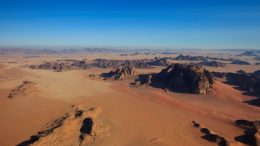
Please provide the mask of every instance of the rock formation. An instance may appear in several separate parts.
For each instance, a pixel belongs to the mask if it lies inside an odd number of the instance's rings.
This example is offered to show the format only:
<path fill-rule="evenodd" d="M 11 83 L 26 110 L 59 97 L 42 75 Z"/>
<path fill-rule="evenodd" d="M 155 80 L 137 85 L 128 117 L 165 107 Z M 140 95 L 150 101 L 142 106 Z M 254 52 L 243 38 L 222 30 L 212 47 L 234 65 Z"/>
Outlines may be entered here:
<path fill-rule="evenodd" d="M 225 72 L 218 72 L 212 71 L 211 74 L 215 77 L 219 78 L 223 78 L 227 75 L 226 74 Z"/>
<path fill-rule="evenodd" d="M 259 146 L 260 144 L 260 121 L 256 121 L 240 120 L 236 120 L 235 123 L 238 127 L 245 129 L 244 134 L 239 136 L 237 136 L 234 138 L 235 140 L 250 146 Z"/>
<path fill-rule="evenodd" d="M 244 65 L 250 65 L 250 63 L 245 61 L 239 60 L 235 60 L 231 62 L 231 64 Z"/>
<path fill-rule="evenodd" d="M 249 93 L 247 94 L 259 96 L 260 94 L 260 78 L 259 71 L 254 71 L 256 72 L 249 74 L 251 73 L 226 73 L 226 79 L 228 83 L 236 86 L 241 90 L 246 91 Z"/>
<path fill-rule="evenodd" d="M 101 77 L 105 77 L 103 78 L 107 79 L 121 80 L 133 78 L 136 74 L 137 73 L 135 68 L 130 65 L 123 65 L 125 66 L 120 66 L 115 69 L 114 69 L 108 73 L 105 73 L 101 74 Z"/>
<path fill-rule="evenodd" d="M 204 135 L 201 136 L 201 138 L 206 140 L 210 142 L 216 143 L 219 146 L 228 146 L 230 142 L 229 142 L 223 137 L 217 134 L 211 130 L 194 121 L 192 121 L 194 127 L 196 128 L 200 128 L 200 132 Z"/>
<path fill-rule="evenodd" d="M 137 84 L 149 84 L 152 86 L 172 90 L 170 91 L 181 92 L 192 93 L 201 94 L 205 94 L 210 92 L 212 88 L 212 84 L 214 83 L 213 75 L 211 73 L 200 66 L 187 64 L 172 64 L 167 67 L 167 68 L 163 69 L 160 73 L 156 74 L 146 75 L 139 76 L 139 77 L 136 81 Z"/>
<path fill-rule="evenodd" d="M 200 65 L 205 66 L 216 67 L 223 67 L 227 64 L 221 62 L 213 61 L 203 61 L 205 62 L 201 62 L 196 65 Z"/>
<path fill-rule="evenodd" d="M 36 65 L 30 65 L 29 68 L 34 69 L 39 69 L 52 70 L 58 72 L 66 71 L 68 70 L 85 69 L 89 67 L 89 64 L 85 62 L 87 61 L 81 60 L 83 61 L 77 60 L 58 60 L 54 62 L 47 62 L 42 64 Z"/>
<path fill-rule="evenodd" d="M 250 56 L 257 57 L 258 55 L 251 51 L 245 51 L 245 52 L 238 55 L 239 56 Z"/>
<path fill-rule="evenodd" d="M 130 65 L 137 68 L 151 68 L 151 67 L 148 63 L 148 62 L 152 61 L 148 59 L 132 60 L 121 60 L 105 59 L 95 59 L 91 65 L 94 66 L 102 68 L 115 68 L 121 66 Z"/>
<path fill-rule="evenodd" d="M 193 56 L 187 55 L 185 56 L 181 54 L 181 55 L 178 56 L 174 59 L 177 60 L 182 60 L 197 61 L 204 61 L 208 59 L 207 57 L 201 56 Z"/>
<path fill-rule="evenodd" d="M 150 61 L 151 62 L 148 62 L 149 65 L 154 66 L 168 66 L 169 65 L 166 58 L 159 58 L 155 57 L 155 59 Z"/>
<path fill-rule="evenodd" d="M 258 61 L 260 61 L 260 56 L 256 57 L 254 59 Z"/>
<path fill-rule="evenodd" d="M 243 70 L 238 70 L 237 73 L 244 74 L 245 74 L 247 73 Z"/>
<path fill-rule="evenodd" d="M 102 138 L 102 137 L 106 132 L 106 131 L 110 129 L 104 127 L 100 120 L 99 121 L 98 117 L 102 109 L 98 107 L 91 108 L 79 107 L 73 107 L 73 111 L 70 112 L 65 114 L 59 118 L 50 123 L 49 123 L 41 130 L 33 135 L 27 140 L 25 140 L 17 145 L 17 146 L 40 145 L 89 145 L 91 142 L 92 144 L 97 140 Z"/>
<path fill-rule="evenodd" d="M 212 57 L 208 57 L 208 59 L 213 60 L 226 61 L 233 61 L 235 59 L 231 58 L 224 58 Z"/>
<path fill-rule="evenodd" d="M 35 84 L 34 82 L 25 80 L 25 81 L 22 82 L 22 84 L 11 90 L 9 94 L 8 93 L 8 98 L 14 98 L 16 96 L 23 95 L 27 95 L 32 93 L 35 89 Z"/>
<path fill-rule="evenodd" d="M 57 60 L 52 62 L 48 62 L 37 65 L 29 65 L 28 67 L 32 69 L 37 69 L 52 70 L 58 72 L 60 72 L 70 70 L 85 69 L 95 66 L 93 67 L 106 68 L 117 68 L 115 67 L 130 65 L 136 68 L 152 68 L 152 66 L 166 66 L 168 65 L 167 60 L 170 58 L 159 58 L 155 57 L 154 59 L 149 59 L 129 60 L 124 60 L 104 59 L 96 59 L 91 61 L 81 60 L 75 60 L 71 59 L 63 60 Z"/>

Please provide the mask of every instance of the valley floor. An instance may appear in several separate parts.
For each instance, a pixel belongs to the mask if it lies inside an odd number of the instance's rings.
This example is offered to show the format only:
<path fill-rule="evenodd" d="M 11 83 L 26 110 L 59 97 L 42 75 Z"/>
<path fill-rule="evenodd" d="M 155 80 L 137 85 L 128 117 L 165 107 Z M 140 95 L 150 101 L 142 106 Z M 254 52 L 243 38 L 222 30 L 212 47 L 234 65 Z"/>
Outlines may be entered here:
<path fill-rule="evenodd" d="M 60 117 L 66 113 L 71 111 L 74 106 L 83 106 L 88 108 L 95 107 L 102 109 L 102 111 L 97 118 L 105 130 L 99 135 L 97 135 L 97 139 L 87 145 L 126 146 L 140 145 L 155 146 L 203 146 L 217 145 L 201 138 L 202 134 L 199 129 L 194 127 L 192 121 L 195 121 L 224 137 L 235 145 L 243 145 L 234 141 L 234 137 L 243 134 L 243 129 L 237 127 L 233 122 L 238 119 L 260 120 L 260 108 L 243 103 L 244 100 L 252 99 L 252 97 L 245 96 L 230 86 L 217 81 L 211 94 L 207 95 L 198 95 L 166 92 L 161 89 L 157 89 L 150 87 L 143 87 L 137 88 L 128 86 L 130 81 L 106 81 L 98 79 L 92 79 L 88 77 L 89 74 L 109 71 L 105 69 L 95 69 L 60 72 L 56 72 L 40 70 L 32 70 L 20 67 L 14 64 L 2 64 L 0 67 L 0 145 L 5 146 L 12 146 L 20 143 L 36 133 L 49 123 Z M 54 141 L 59 145 L 58 141 L 61 135 L 53 133 L 52 138 L 44 137 L 33 145 L 52 145 Z M 24 81 L 29 81 L 33 83 L 12 98 L 8 98 L 9 91 L 20 85 Z M 69 126 L 62 128 L 69 133 L 79 132 Z M 69 137 L 73 145 L 79 145 L 74 142 L 79 137 Z"/>

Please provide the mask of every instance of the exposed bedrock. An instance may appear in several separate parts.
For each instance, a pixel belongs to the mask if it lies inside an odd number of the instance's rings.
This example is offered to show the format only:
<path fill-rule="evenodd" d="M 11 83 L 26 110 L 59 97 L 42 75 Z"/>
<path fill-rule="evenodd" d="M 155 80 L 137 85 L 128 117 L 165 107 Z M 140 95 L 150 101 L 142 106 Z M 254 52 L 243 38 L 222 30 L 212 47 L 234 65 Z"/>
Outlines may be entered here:
<path fill-rule="evenodd" d="M 135 68 L 129 65 L 124 65 L 126 66 L 120 66 L 115 69 L 114 69 L 111 71 L 110 72 L 101 74 L 101 77 L 105 77 L 103 78 L 108 79 L 121 80 L 133 78 L 137 73 Z"/>
<path fill-rule="evenodd" d="M 200 66 L 196 65 L 184 64 L 172 64 L 167 67 L 160 72 L 161 73 L 148 75 L 143 75 L 139 76 L 135 83 L 140 85 L 147 84 L 156 87 L 168 89 L 172 91 L 179 92 L 192 93 L 201 94 L 205 94 L 210 92 L 212 88 L 212 86 L 214 82 L 213 76 L 211 73 Z"/>

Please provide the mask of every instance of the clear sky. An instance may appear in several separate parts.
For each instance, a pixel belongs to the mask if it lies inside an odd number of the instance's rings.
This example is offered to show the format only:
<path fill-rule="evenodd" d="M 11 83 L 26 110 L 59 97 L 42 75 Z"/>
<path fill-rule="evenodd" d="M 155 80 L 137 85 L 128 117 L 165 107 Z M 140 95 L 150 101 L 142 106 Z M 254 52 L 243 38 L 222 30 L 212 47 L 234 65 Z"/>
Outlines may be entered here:
<path fill-rule="evenodd" d="M 100 46 L 105 47 L 143 47 L 176 48 L 243 48 L 260 49 L 260 0 L 69 0 L 0 0 L 0 47 L 53 47 L 57 46 L 70 47 Z"/>

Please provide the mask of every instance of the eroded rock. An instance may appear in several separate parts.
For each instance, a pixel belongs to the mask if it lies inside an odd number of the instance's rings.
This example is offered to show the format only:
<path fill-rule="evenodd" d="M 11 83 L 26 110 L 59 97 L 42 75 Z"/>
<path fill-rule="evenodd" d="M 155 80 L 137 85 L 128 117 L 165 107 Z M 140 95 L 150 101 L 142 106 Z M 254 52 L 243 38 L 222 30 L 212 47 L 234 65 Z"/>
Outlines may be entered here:
<path fill-rule="evenodd" d="M 87 108 L 86 108 L 82 106 L 73 106 L 73 110 L 70 112 L 48 124 L 40 131 L 35 134 L 28 139 L 18 144 L 18 146 L 24 146 L 33 145 L 37 146 L 44 145 L 86 145 L 95 142 L 95 140 L 101 139 L 104 135 L 108 129 L 104 127 L 102 123 L 98 118 L 99 113 L 102 111 L 99 107 Z"/>
<path fill-rule="evenodd" d="M 181 60 L 196 61 L 204 61 L 208 59 L 208 57 L 200 56 L 194 56 L 186 55 L 186 56 L 181 54 L 181 55 L 178 56 L 174 59 L 177 60 Z"/>
<path fill-rule="evenodd" d="M 207 66 L 214 67 L 223 67 L 227 64 L 221 62 L 213 61 L 205 61 L 203 62 L 197 63 L 197 65 Z"/>
<path fill-rule="evenodd" d="M 244 65 L 250 65 L 250 63 L 246 61 L 239 60 L 235 60 L 231 62 L 231 64 Z"/>
<path fill-rule="evenodd" d="M 227 141 L 224 137 L 220 136 L 217 134 L 213 132 L 209 129 L 205 127 L 200 125 L 198 122 L 192 121 L 194 127 L 199 128 L 200 128 L 200 130 L 203 135 L 202 134 L 201 138 L 206 140 L 210 142 L 216 143 L 219 146 L 228 146 L 230 142 Z"/>
<path fill-rule="evenodd" d="M 234 138 L 235 140 L 248 145 L 251 146 L 259 146 L 260 144 L 260 121 L 256 121 L 240 120 L 236 120 L 235 123 L 237 126 L 242 128 L 245 129 L 244 134 L 239 136 L 237 136 Z"/>
<path fill-rule="evenodd" d="M 7 97 L 10 98 L 14 98 L 16 96 L 23 95 L 27 95 L 31 93 L 35 90 L 35 84 L 34 82 L 25 80 L 25 81 L 22 82 L 22 84 L 11 90 Z"/>
<path fill-rule="evenodd" d="M 105 77 L 103 78 L 108 79 L 121 80 L 133 78 L 137 73 L 135 68 L 129 65 L 124 65 L 126 66 L 120 66 L 117 68 L 109 72 L 110 73 L 105 73 L 101 74 L 101 77 Z"/>
<path fill-rule="evenodd" d="M 167 67 L 167 68 L 163 69 L 160 73 L 156 74 L 144 75 L 139 76 L 136 82 L 138 82 L 142 85 L 145 84 L 149 84 L 152 86 L 171 90 L 169 91 L 181 92 L 192 93 L 201 94 L 205 94 L 210 92 L 212 88 L 212 86 L 214 82 L 214 78 L 212 74 L 211 73 L 200 66 L 187 64 L 172 64 Z"/>

